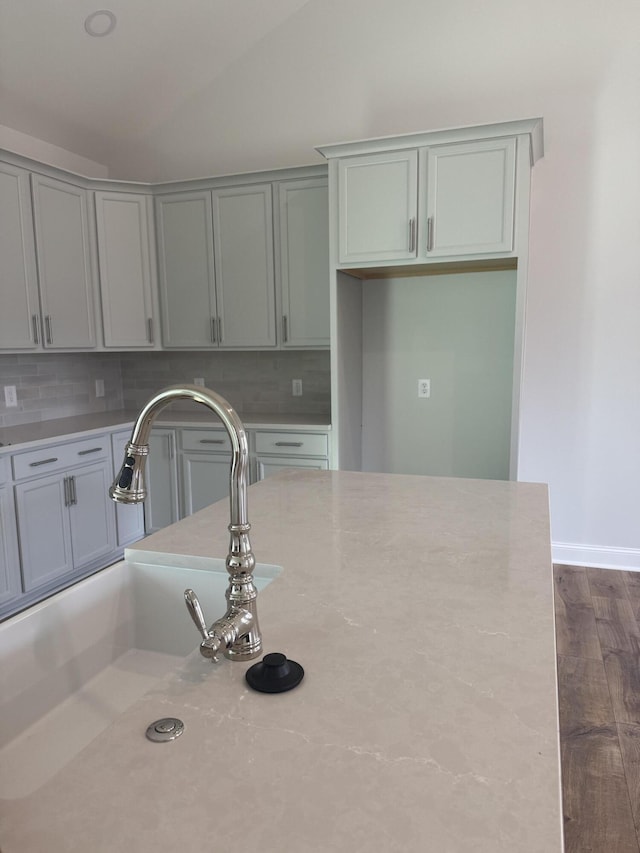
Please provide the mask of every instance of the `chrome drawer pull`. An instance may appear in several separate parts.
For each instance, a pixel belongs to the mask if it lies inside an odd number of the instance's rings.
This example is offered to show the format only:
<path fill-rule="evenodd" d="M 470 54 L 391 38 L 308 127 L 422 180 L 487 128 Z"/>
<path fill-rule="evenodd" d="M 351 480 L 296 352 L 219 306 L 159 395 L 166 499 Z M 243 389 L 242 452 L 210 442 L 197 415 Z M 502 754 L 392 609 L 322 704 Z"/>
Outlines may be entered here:
<path fill-rule="evenodd" d="M 275 446 L 282 447 L 302 447 L 304 442 L 294 442 L 280 441 L 275 442 Z"/>
<path fill-rule="evenodd" d="M 36 467 L 56 462 L 58 461 L 58 457 L 53 457 L 31 463 L 29 463 L 29 467 Z"/>
<path fill-rule="evenodd" d="M 224 444 L 226 440 L 222 439 L 200 439 L 199 442 L 203 444 Z"/>
<path fill-rule="evenodd" d="M 104 449 L 101 447 L 94 447 L 94 448 L 78 451 L 78 455 L 81 456 L 91 454 L 102 451 Z"/>

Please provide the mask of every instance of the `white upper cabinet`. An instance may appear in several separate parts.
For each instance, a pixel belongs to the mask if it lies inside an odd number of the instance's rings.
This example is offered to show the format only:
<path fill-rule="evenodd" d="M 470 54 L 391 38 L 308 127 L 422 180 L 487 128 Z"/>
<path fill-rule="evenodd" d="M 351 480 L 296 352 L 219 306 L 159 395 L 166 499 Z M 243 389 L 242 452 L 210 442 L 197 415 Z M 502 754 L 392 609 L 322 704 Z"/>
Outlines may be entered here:
<path fill-rule="evenodd" d="M 510 254 L 514 246 L 514 219 L 516 140 L 512 138 L 429 147 L 421 152 L 426 180 L 422 188 L 425 214 L 421 218 L 425 224 L 420 236 L 420 255 L 432 257 L 463 256 L 471 254 Z"/>
<path fill-rule="evenodd" d="M 153 290 L 152 286 L 148 198 L 144 195 L 116 192 L 95 192 L 95 198 L 100 284 L 104 337 L 106 347 L 151 348 L 154 343 Z"/>
<path fill-rule="evenodd" d="M 160 291 L 163 319 L 163 342 L 165 347 L 232 348 L 271 348 L 276 346 L 272 198 L 271 184 L 262 184 L 156 196 L 156 218 Z"/>
<path fill-rule="evenodd" d="M 26 170 L 0 163 L 0 288 L 2 295 L 2 306 L 0 312 L 0 349 L 35 349 L 41 341 L 40 327 L 40 309 L 38 293 L 29 174 Z"/>
<path fill-rule="evenodd" d="M 218 318 L 218 341 L 221 346 L 245 348 L 268 348 L 276 346 L 275 313 L 275 292 L 273 246 L 272 190 L 270 183 L 212 190 L 215 269 Z"/>
<path fill-rule="evenodd" d="M 279 186 L 280 273 L 282 308 L 282 347 L 329 347 L 329 220 L 327 179 L 283 182 Z"/>
<path fill-rule="evenodd" d="M 333 262 L 337 268 L 422 265 L 446 261 L 492 261 L 517 257 L 519 235 L 524 239 L 528 214 L 523 203 L 528 197 L 530 167 L 542 153 L 542 120 L 532 119 L 497 124 L 422 133 L 325 146 L 318 149 L 330 162 L 330 220 L 335 242 Z"/>
<path fill-rule="evenodd" d="M 92 265 L 87 193 L 85 189 L 48 177 L 32 174 L 32 184 L 35 228 L 44 342 L 45 348 L 73 348 L 90 349 L 96 346 L 94 304 L 94 282 Z"/>
<path fill-rule="evenodd" d="M 158 272 L 162 319 L 163 342 L 165 347 L 187 348 L 216 346 L 218 337 L 214 265 L 212 205 L 210 191 L 157 196 L 155 202 L 158 255 Z"/>
<path fill-rule="evenodd" d="M 416 257 L 417 201 L 418 179 L 418 151 L 412 150 L 343 158 L 338 161 L 338 194 L 339 262 L 345 264 L 354 262 L 404 260 Z"/>

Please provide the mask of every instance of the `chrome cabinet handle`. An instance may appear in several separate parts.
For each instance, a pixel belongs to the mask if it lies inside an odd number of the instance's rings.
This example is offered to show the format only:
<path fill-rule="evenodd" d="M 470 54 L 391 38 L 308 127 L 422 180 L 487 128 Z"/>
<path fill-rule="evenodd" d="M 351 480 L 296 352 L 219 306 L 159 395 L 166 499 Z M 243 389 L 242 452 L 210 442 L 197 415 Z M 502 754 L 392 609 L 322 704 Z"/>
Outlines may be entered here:
<path fill-rule="evenodd" d="M 147 320 L 147 325 L 148 341 L 151 345 L 154 343 L 153 324 L 153 320 L 150 316 Z"/>
<path fill-rule="evenodd" d="M 433 251 L 434 222 L 433 217 L 429 217 L 427 220 L 427 251 Z"/>
<path fill-rule="evenodd" d="M 102 451 L 103 447 L 94 447 L 94 448 L 78 451 L 78 456 L 83 456 L 91 454 Z"/>
<path fill-rule="evenodd" d="M 416 220 L 414 216 L 409 221 L 409 252 L 415 252 L 416 230 Z"/>
<path fill-rule="evenodd" d="M 201 439 L 200 438 L 199 443 L 206 444 L 216 444 L 218 445 L 226 443 L 224 439 Z"/>
<path fill-rule="evenodd" d="M 34 314 L 32 316 L 32 322 L 34 342 L 35 344 L 39 344 L 39 334 L 38 315 Z"/>
<path fill-rule="evenodd" d="M 45 318 L 46 342 L 46 343 L 51 344 L 53 343 L 52 334 L 52 325 L 50 315 L 46 315 Z"/>
<path fill-rule="evenodd" d="M 222 319 L 220 315 L 218 315 L 217 320 L 218 342 L 220 344 L 222 344 L 223 340 L 222 321 Z"/>
<path fill-rule="evenodd" d="M 69 476 L 69 481 L 70 505 L 77 505 L 77 496 L 76 489 L 75 476 Z"/>
<path fill-rule="evenodd" d="M 287 441 L 278 441 L 273 444 L 278 447 L 302 447 L 304 442 Z"/>
<path fill-rule="evenodd" d="M 53 463 L 58 461 L 58 457 L 53 457 L 41 460 L 29 463 L 29 467 L 37 467 L 48 464 Z"/>
<path fill-rule="evenodd" d="M 67 507 L 70 505 L 69 484 L 69 477 L 65 477 L 63 481 L 64 495 L 64 506 Z"/>
<path fill-rule="evenodd" d="M 283 315 L 282 320 L 282 331 L 283 343 L 286 343 L 288 340 L 288 320 L 286 315 Z"/>
<path fill-rule="evenodd" d="M 211 340 L 214 345 L 217 341 L 216 330 L 216 317 L 212 315 L 210 319 L 210 330 Z"/>

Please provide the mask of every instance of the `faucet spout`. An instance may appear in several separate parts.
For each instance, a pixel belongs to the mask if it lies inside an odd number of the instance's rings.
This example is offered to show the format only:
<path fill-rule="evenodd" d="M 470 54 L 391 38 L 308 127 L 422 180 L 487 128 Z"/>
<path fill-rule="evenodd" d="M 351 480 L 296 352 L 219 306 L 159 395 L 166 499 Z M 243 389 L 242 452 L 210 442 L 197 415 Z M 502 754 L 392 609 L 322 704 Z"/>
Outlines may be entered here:
<path fill-rule="evenodd" d="M 230 438 L 232 450 L 229 497 L 230 505 L 230 522 L 228 528 L 230 535 L 229 551 L 226 560 L 226 567 L 230 577 L 226 597 L 228 605 L 226 614 L 213 625 L 230 620 L 240 627 L 224 650 L 225 656 L 231 659 L 249 660 L 259 655 L 262 647 L 256 608 L 257 591 L 253 582 L 254 557 L 249 536 L 250 527 L 247 510 L 249 455 L 247 433 L 237 413 L 223 397 L 205 387 L 190 385 L 178 385 L 165 388 L 152 397 L 145 405 L 138 416 L 125 452 L 124 463 L 109 492 L 114 501 L 124 503 L 137 503 L 145 499 L 144 471 L 149 451 L 149 436 L 156 417 L 169 404 L 177 400 L 190 400 L 204 405 L 222 421 Z"/>

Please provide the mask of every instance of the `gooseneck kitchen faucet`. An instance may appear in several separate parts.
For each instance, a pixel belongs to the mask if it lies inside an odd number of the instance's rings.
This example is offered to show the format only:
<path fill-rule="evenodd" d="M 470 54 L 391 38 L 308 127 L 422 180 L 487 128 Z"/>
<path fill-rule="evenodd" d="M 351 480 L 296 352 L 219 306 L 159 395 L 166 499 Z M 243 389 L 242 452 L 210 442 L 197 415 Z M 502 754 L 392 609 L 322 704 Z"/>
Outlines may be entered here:
<path fill-rule="evenodd" d="M 254 560 L 249 537 L 250 526 L 247 516 L 247 498 L 249 455 L 246 431 L 236 412 L 223 397 L 204 387 L 188 385 L 167 387 L 156 394 L 145 404 L 135 423 L 130 441 L 126 446 L 124 463 L 108 493 L 114 501 L 125 504 L 139 503 L 145 499 L 144 469 L 149 451 L 149 436 L 155 418 L 169 404 L 178 400 L 190 400 L 204 405 L 220 418 L 231 440 L 232 452 L 230 471 L 230 542 L 226 565 L 229 576 L 229 585 L 226 592 L 227 612 L 208 629 L 196 594 L 190 589 L 185 590 L 185 601 L 193 620 L 202 636 L 200 650 L 203 655 L 215 661 L 219 649 L 231 660 L 251 660 L 261 653 L 262 644 L 256 608 L 257 590 L 253 581 Z"/>

